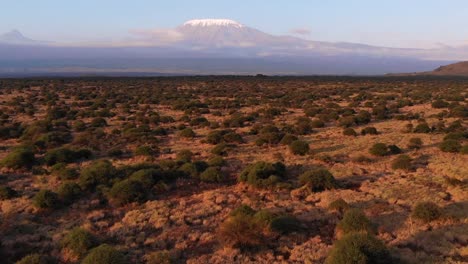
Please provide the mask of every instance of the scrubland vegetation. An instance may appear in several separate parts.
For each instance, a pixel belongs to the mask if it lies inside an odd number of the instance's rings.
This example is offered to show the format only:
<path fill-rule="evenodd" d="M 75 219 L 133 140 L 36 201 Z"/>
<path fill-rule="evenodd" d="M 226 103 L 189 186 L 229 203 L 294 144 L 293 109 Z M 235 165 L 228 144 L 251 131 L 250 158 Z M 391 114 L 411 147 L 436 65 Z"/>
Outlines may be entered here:
<path fill-rule="evenodd" d="M 452 78 L 416 78 L 274 77 L 251 77 L 97 78 L 59 79 L 0 79 L 0 253 L 2 263 L 337 263 L 466 263 L 468 259 L 468 80 Z"/>

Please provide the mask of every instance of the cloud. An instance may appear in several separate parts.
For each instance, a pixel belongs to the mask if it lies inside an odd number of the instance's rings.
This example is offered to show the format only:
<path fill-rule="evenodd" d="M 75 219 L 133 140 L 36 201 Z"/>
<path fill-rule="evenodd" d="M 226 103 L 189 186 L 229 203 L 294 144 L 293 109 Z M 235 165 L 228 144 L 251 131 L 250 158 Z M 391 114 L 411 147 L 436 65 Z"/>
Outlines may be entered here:
<path fill-rule="evenodd" d="M 146 30 L 138 29 L 130 30 L 130 34 L 134 35 L 137 39 L 138 42 L 142 43 L 146 43 L 150 45 L 169 45 L 180 41 L 184 39 L 184 35 L 180 32 L 174 29 L 169 29 L 158 28 L 154 29 Z"/>
<path fill-rule="evenodd" d="M 291 34 L 298 35 L 309 35 L 311 34 L 311 30 L 307 28 L 294 28 L 289 31 Z"/>

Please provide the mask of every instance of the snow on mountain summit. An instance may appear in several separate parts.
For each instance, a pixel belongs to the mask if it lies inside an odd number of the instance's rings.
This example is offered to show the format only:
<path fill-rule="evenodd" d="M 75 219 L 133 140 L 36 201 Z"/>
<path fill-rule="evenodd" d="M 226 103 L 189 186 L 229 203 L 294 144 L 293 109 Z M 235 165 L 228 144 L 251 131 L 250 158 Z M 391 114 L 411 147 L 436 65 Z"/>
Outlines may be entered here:
<path fill-rule="evenodd" d="M 233 20 L 227 19 L 193 19 L 195 20 L 190 20 L 184 23 L 183 26 L 194 26 L 198 27 L 199 26 L 203 27 L 216 26 L 229 26 L 239 28 L 245 27 L 241 24 Z"/>

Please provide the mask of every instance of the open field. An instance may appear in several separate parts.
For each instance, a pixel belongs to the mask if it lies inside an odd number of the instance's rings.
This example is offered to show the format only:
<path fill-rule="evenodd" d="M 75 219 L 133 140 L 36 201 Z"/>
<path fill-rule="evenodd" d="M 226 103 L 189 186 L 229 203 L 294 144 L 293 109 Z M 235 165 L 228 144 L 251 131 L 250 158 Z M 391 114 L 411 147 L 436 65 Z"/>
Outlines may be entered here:
<path fill-rule="evenodd" d="M 2 263 L 14 263 L 28 256 L 47 261 L 22 263 L 94 263 L 98 250 L 106 250 L 116 259 L 113 263 L 336 263 L 350 247 L 345 242 L 365 233 L 367 257 L 381 261 L 361 263 L 468 263 L 468 79 L 439 77 L 391 77 L 386 78 L 342 77 L 219 77 L 28 79 L 0 79 L 0 235 Z"/>

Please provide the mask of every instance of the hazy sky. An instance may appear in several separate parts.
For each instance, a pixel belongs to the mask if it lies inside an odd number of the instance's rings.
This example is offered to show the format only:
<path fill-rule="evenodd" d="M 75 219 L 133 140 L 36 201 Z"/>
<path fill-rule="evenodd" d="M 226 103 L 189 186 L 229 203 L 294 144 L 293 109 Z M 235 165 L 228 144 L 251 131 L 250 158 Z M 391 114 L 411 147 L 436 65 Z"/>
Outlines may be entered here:
<path fill-rule="evenodd" d="M 292 34 L 313 40 L 354 42 L 395 47 L 430 47 L 439 43 L 451 45 L 468 44 L 468 0 L 462 0 L 275 0 L 233 0 L 229 1 L 219 0 L 0 0 L 0 32 L 6 32 L 16 28 L 27 36 L 35 39 L 57 41 L 76 41 L 115 40 L 126 37 L 131 30 L 140 30 L 175 27 L 187 20 L 195 18 L 229 18 L 271 34 Z"/>

